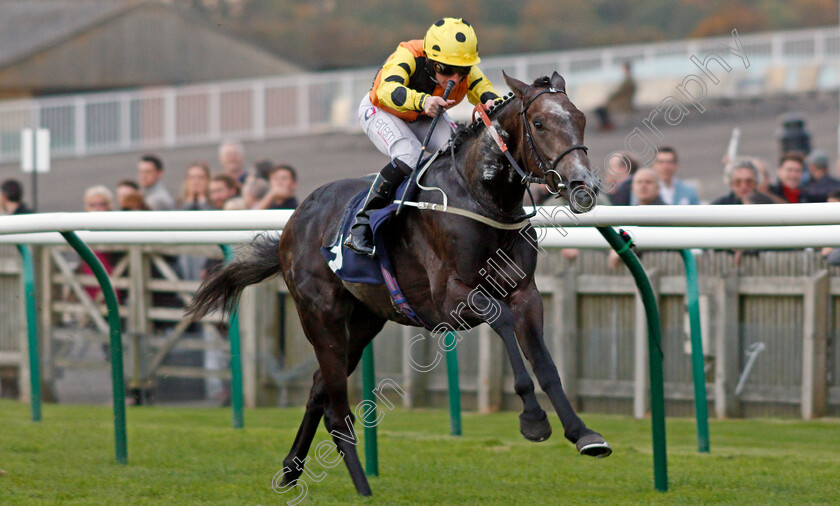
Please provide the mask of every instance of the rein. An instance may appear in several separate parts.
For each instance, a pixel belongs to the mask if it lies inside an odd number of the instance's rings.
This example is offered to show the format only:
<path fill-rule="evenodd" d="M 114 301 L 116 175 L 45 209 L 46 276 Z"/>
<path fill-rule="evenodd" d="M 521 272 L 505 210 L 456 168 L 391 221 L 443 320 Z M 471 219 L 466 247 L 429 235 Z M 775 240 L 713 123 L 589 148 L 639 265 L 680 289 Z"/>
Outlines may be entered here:
<path fill-rule="evenodd" d="M 514 169 L 521 178 L 521 183 L 525 184 L 536 183 L 545 184 L 545 179 L 533 176 L 532 173 L 527 174 L 523 171 L 515 160 L 514 160 L 507 147 L 497 130 L 493 126 L 483 104 L 480 103 L 475 106 L 473 113 L 474 122 L 476 113 L 478 114 L 491 136 Z"/>
<path fill-rule="evenodd" d="M 441 154 L 448 146 L 444 146 L 426 160 L 418 175 L 418 187 L 426 190 L 437 189 L 443 193 L 444 204 L 400 200 L 395 202 L 401 206 L 405 205 L 422 210 L 429 210 L 459 215 L 475 220 L 497 229 L 506 230 L 517 230 L 529 225 L 531 217 L 535 216 L 537 212 L 536 205 L 530 189 L 530 183 L 545 184 L 547 179 L 534 176 L 532 171 L 526 174 L 513 157 L 498 131 L 493 125 L 483 104 L 478 103 L 473 110 L 473 123 L 477 121 L 475 117 L 476 113 L 508 161 L 521 178 L 521 183 L 525 184 L 534 210 L 530 213 L 521 216 L 514 222 L 502 222 L 468 210 L 448 206 L 446 194 L 438 188 L 426 188 L 419 184 L 419 180 L 437 156 Z M 550 162 L 535 142 L 527 116 L 528 109 L 537 98 L 546 93 L 565 93 L 565 91 L 552 87 L 539 92 L 527 101 L 520 112 L 525 131 L 524 135 L 530 152 L 529 156 L 534 158 L 541 169 L 544 173 L 555 172 L 556 165 L 567 155 L 573 151 L 580 149 L 588 154 L 588 149 L 583 145 L 572 145 Z M 566 187 L 561 181 L 558 190 Z M 449 146 L 454 152 L 455 147 Z"/>

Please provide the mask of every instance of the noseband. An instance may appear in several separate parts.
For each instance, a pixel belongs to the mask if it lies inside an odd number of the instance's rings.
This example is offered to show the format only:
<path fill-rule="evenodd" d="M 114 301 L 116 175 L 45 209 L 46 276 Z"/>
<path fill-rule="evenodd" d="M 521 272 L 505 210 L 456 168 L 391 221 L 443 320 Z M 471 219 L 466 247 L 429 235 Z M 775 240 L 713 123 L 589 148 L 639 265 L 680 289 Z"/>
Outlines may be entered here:
<path fill-rule="evenodd" d="M 553 162 L 550 162 L 541 149 L 536 145 L 527 116 L 527 111 L 534 101 L 540 96 L 546 93 L 561 93 L 565 94 L 565 91 L 552 87 L 542 90 L 532 97 L 523 107 L 520 113 L 524 127 L 526 141 L 530 150 L 529 156 L 535 159 L 537 164 L 545 175 L 551 172 L 557 173 L 555 169 L 557 164 L 568 154 L 575 150 L 581 149 L 588 154 L 588 150 L 583 144 L 572 145 L 555 158 Z M 537 178 L 529 174 L 523 181 L 527 182 L 546 183 L 546 178 Z M 564 186 L 561 181 L 558 190 Z"/>

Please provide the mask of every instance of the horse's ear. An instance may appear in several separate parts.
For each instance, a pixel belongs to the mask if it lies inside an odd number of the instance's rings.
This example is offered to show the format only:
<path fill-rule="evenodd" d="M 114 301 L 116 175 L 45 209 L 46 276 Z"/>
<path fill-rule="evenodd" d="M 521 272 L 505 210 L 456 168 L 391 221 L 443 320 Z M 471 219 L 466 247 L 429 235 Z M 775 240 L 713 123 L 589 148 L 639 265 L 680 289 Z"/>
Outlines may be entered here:
<path fill-rule="evenodd" d="M 502 73 L 504 80 L 515 96 L 521 99 L 526 92 L 528 85 L 525 83 L 514 78 L 509 76 L 503 71 Z"/>
<path fill-rule="evenodd" d="M 551 77 L 550 82 L 552 86 L 556 89 L 561 90 L 565 92 L 565 80 L 558 72 L 554 71 Z"/>

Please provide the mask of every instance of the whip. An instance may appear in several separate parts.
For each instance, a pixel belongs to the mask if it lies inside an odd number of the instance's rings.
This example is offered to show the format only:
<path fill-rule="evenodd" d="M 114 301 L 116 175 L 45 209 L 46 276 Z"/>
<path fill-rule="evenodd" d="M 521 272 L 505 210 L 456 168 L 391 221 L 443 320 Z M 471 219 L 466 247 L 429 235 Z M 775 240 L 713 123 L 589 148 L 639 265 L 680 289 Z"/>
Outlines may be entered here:
<path fill-rule="evenodd" d="M 399 215 L 403 207 L 403 203 L 408 192 L 416 182 L 416 179 L 420 165 L 426 151 L 427 146 L 430 140 L 437 123 L 444 110 L 444 107 L 439 107 L 433 119 L 422 146 L 417 162 L 416 162 L 402 196 L 401 201 L 397 209 L 396 214 Z M 454 80 L 449 80 L 443 93 L 442 97 L 445 102 L 455 85 Z"/>

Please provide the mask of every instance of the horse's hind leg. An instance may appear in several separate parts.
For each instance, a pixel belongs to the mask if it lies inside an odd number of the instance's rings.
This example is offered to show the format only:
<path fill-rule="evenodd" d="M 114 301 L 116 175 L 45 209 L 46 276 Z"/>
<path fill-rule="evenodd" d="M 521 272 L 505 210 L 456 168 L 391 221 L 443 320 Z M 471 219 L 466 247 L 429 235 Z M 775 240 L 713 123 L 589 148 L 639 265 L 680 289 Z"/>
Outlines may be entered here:
<path fill-rule="evenodd" d="M 347 395 L 347 378 L 357 365 L 366 346 L 381 329 L 386 321 L 373 315 L 360 304 L 356 303 L 345 329 L 340 333 L 342 348 L 336 343 L 316 351 L 321 368 L 329 401 L 325 423 L 337 447 L 344 455 L 344 460 L 359 495 L 371 495 L 371 491 L 358 456 L 356 447 L 359 441 L 354 428 L 352 428 L 353 418 Z"/>
<path fill-rule="evenodd" d="M 370 495 L 371 491 L 364 474 L 356 449 L 358 442 L 354 429 L 347 425 L 354 423 L 347 396 L 347 377 L 356 367 L 366 346 L 381 329 L 385 321 L 371 314 L 357 303 L 346 318 L 328 318 L 323 315 L 301 315 L 301 322 L 308 337 L 314 346 L 320 366 L 320 375 L 316 375 L 306 412 L 294 444 L 284 463 L 290 470 L 284 477 L 284 483 L 289 483 L 300 476 L 303 470 L 303 463 L 315 434 L 319 420 L 324 415 L 325 424 L 339 450 L 343 453 L 345 462 L 358 493 L 362 495 Z"/>
<path fill-rule="evenodd" d="M 285 471 L 282 485 L 290 484 L 299 478 L 303 472 L 306 458 L 320 421 L 324 413 L 326 399 L 326 391 L 318 369 L 313 376 L 313 385 L 311 389 L 304 416 L 291 449 L 289 453 L 283 462 Z"/>

